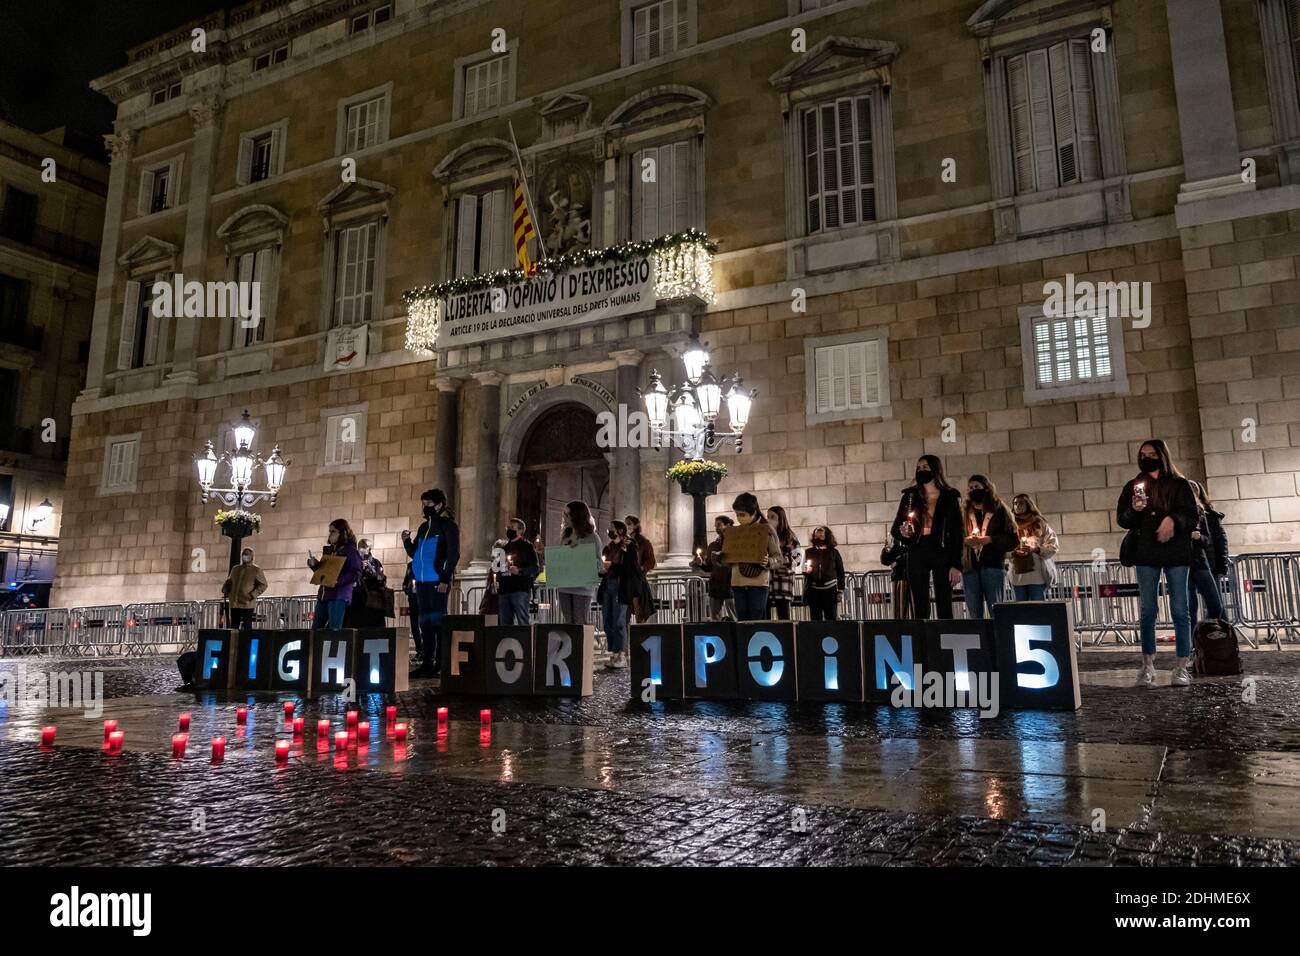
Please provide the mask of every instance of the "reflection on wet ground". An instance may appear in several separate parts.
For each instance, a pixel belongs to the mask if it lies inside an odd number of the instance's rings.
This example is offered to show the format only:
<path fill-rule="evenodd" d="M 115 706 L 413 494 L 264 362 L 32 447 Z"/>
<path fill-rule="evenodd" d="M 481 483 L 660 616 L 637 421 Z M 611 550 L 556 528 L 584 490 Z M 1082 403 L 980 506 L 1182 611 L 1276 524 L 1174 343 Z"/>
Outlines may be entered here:
<path fill-rule="evenodd" d="M 1300 654 L 1272 651 L 1245 655 L 1256 703 L 1244 702 L 1240 678 L 1198 681 L 1191 689 L 1129 687 L 1136 654 L 1084 653 L 1081 666 L 1085 707 L 1077 713 L 1011 713 L 980 721 L 973 712 L 902 711 L 859 705 L 786 705 L 731 702 L 644 705 L 627 703 L 626 672 L 598 674 L 596 695 L 581 701 L 493 700 L 491 736 L 482 735 L 477 716 L 483 699 L 450 698 L 453 721 L 443 736 L 435 729 L 433 690 L 421 685 L 394 700 L 414 736 L 404 747 L 386 736 L 381 697 L 362 703 L 373 730 L 368 744 L 336 752 L 332 734 L 345 726 L 339 699 L 300 702 L 307 733 L 295 742 L 280 705 L 291 695 L 202 696 L 177 692 L 170 662 L 104 662 L 106 701 L 102 718 L 20 704 L 0 712 L 0 863 L 84 862 L 749 863 L 1278 863 L 1300 859 Z M 191 713 L 190 742 L 184 759 L 171 759 L 171 738 L 180 712 Z M 103 718 L 115 718 L 126 735 L 122 756 L 102 753 Z M 228 737 L 225 763 L 211 765 L 209 739 Z M 38 748 L 41 725 L 59 727 L 54 751 Z M 509 821 L 505 835 L 491 832 L 491 810 L 501 808 Z M 277 766 L 274 741 L 290 740 L 290 759 Z M 234 713 L 241 703 L 250 709 L 242 730 Z M 318 738 L 318 719 L 330 719 L 330 733 Z M 41 668 L 95 667 L 41 661 Z"/>

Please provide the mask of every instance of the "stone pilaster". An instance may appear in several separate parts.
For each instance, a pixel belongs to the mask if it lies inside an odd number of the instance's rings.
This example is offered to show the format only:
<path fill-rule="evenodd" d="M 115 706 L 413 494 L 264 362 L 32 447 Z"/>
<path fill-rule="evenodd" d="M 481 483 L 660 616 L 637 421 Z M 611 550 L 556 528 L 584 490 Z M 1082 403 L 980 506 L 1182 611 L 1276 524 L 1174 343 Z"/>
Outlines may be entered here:
<path fill-rule="evenodd" d="M 625 514 L 641 514 L 641 491 L 640 487 L 641 451 L 638 447 L 619 447 L 613 450 L 611 465 L 612 513 L 621 519 Z M 619 350 L 610 353 L 610 357 L 617 363 L 616 382 L 616 398 L 630 419 L 632 414 L 644 411 L 643 403 L 638 391 L 641 381 L 641 364 L 645 354 L 638 350 Z"/>
<path fill-rule="evenodd" d="M 434 486 L 443 490 L 450 501 L 455 501 L 456 461 L 458 441 L 459 391 L 462 379 L 439 376 L 432 381 L 438 393 L 435 426 L 434 461 Z"/>
<path fill-rule="evenodd" d="M 494 371 L 479 372 L 473 375 L 483 393 L 479 407 L 479 420 L 475 423 L 476 435 L 476 531 L 472 554 L 473 563 L 487 565 L 490 561 L 492 544 L 500 530 L 495 525 L 499 509 L 498 476 L 498 461 L 500 442 L 500 414 L 502 374 Z"/>
<path fill-rule="evenodd" d="M 506 521 L 516 516 L 518 489 L 518 479 L 520 468 L 519 464 L 503 463 L 498 464 L 499 487 L 497 521 L 497 528 L 504 533 Z M 530 533 L 535 535 L 538 529 L 529 529 Z"/>
<path fill-rule="evenodd" d="M 110 153 L 110 175 L 105 205 L 104 225 L 88 355 L 87 381 L 81 397 L 87 399 L 97 398 L 101 394 L 104 377 L 108 369 L 110 329 L 115 308 L 116 271 L 130 160 L 136 133 L 128 128 L 104 136 L 105 149 Z"/>

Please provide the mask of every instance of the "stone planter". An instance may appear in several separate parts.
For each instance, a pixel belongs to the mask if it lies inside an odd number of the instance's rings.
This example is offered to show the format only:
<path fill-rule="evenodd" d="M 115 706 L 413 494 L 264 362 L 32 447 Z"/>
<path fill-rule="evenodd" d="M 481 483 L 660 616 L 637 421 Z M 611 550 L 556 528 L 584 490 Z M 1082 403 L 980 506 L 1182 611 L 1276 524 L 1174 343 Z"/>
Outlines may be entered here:
<path fill-rule="evenodd" d="M 723 476 L 719 472 L 706 471 L 678 480 L 679 486 L 684 494 L 695 496 L 710 496 L 716 493 L 719 484 Z"/>
<path fill-rule="evenodd" d="M 232 539 L 240 539 L 250 536 L 255 533 L 256 529 L 252 521 L 240 520 L 223 521 L 220 526 L 221 534 Z"/>

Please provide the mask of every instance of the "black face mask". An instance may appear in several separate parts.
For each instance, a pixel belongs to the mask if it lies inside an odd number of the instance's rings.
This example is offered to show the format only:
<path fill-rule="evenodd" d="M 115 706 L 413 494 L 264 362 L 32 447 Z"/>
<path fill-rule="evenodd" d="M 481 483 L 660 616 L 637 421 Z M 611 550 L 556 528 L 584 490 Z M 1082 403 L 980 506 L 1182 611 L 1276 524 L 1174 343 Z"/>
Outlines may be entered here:
<path fill-rule="evenodd" d="M 440 509 L 434 505 L 425 505 L 423 508 L 423 513 L 426 518 L 431 518 L 436 516 Z"/>
<path fill-rule="evenodd" d="M 1152 474 L 1161 468 L 1161 459 L 1153 457 L 1141 456 L 1138 461 L 1139 468 L 1146 474 Z"/>
<path fill-rule="evenodd" d="M 917 485 L 923 485 L 931 482 L 934 478 L 934 474 L 931 470 L 925 469 L 918 469 L 915 473 L 915 480 Z"/>
<path fill-rule="evenodd" d="M 986 499 L 986 490 L 982 489 L 976 489 L 969 491 L 968 496 L 971 502 L 977 504 L 982 504 Z"/>
<path fill-rule="evenodd" d="M 506 529 L 506 537 L 508 540 L 512 540 L 519 536 L 517 530 L 513 528 Z"/>

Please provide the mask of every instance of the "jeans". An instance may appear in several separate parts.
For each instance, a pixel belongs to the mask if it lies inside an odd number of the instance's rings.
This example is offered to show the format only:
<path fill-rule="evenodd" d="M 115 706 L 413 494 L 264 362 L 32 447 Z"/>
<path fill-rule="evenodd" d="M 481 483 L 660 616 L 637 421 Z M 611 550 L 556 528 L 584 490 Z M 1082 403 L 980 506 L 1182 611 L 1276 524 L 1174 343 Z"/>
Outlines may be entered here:
<path fill-rule="evenodd" d="M 1006 571 L 1002 568 L 981 568 L 974 571 L 966 572 L 962 575 L 964 598 L 968 613 L 969 619 L 985 619 L 984 609 L 986 605 L 991 616 L 994 604 L 1002 601 L 1004 592 Z"/>
<path fill-rule="evenodd" d="M 316 603 L 313 619 L 313 629 L 341 630 L 343 626 L 344 617 L 347 607 L 347 602 L 341 599 L 327 601 L 318 599 Z"/>
<path fill-rule="evenodd" d="M 1188 599 L 1190 624 L 1194 628 L 1199 619 L 1218 619 L 1224 617 L 1224 611 L 1219 580 L 1209 568 L 1198 567 L 1190 570 Z M 1198 618 L 1198 595 L 1205 601 L 1205 618 Z"/>
<path fill-rule="evenodd" d="M 610 586 L 602 596 L 602 618 L 608 650 L 612 653 L 621 653 L 624 648 L 627 630 L 628 605 L 618 602 L 617 586 Z"/>
<path fill-rule="evenodd" d="M 498 595 L 499 613 L 499 619 L 498 623 L 502 626 L 521 625 L 526 626 L 530 624 L 530 607 L 531 595 L 529 591 L 519 591 L 521 592 L 502 593 Z"/>
<path fill-rule="evenodd" d="M 768 619 L 768 587 L 746 586 L 733 586 L 733 594 L 738 621 L 755 621 Z"/>
<path fill-rule="evenodd" d="M 783 621 L 787 621 L 791 619 L 791 614 L 792 598 L 777 598 L 769 600 L 770 606 L 775 611 L 777 620 Z"/>
<path fill-rule="evenodd" d="M 736 620 L 737 615 L 734 597 L 722 598 L 710 597 L 710 621 Z"/>
<path fill-rule="evenodd" d="M 253 622 L 254 608 L 230 608 L 229 628 L 241 630 L 253 628 Z"/>
<path fill-rule="evenodd" d="M 421 634 L 419 624 L 419 614 L 418 599 L 415 593 L 412 591 L 407 594 L 408 621 L 411 637 L 417 658 L 423 659 L 424 654 Z"/>
<path fill-rule="evenodd" d="M 1024 585 L 1013 585 L 1014 596 L 1016 601 L 1040 601 L 1045 599 L 1045 585 L 1041 584 L 1026 584 Z"/>
<path fill-rule="evenodd" d="M 930 585 L 933 580 L 935 616 L 939 619 L 952 619 L 952 587 L 950 583 L 948 566 L 935 557 L 928 556 L 923 552 L 914 552 L 907 556 L 907 581 L 915 618 L 919 620 L 929 619 L 930 613 Z"/>
<path fill-rule="evenodd" d="M 839 592 L 837 588 L 818 589 L 814 588 L 807 588 L 804 597 L 805 605 L 809 608 L 810 621 L 836 621 L 838 616 Z"/>
<path fill-rule="evenodd" d="M 448 581 L 446 591 L 440 591 L 440 584 L 436 582 L 415 582 L 419 614 L 418 620 L 424 652 L 422 666 L 427 669 L 436 671 L 438 667 L 442 620 L 446 615 L 451 586 Z"/>
<path fill-rule="evenodd" d="M 1162 568 L 1154 566 L 1139 565 L 1135 568 L 1140 594 L 1140 626 L 1142 653 L 1152 655 L 1156 654 L 1156 621 L 1158 610 L 1158 595 L 1161 572 L 1165 577 L 1170 599 L 1170 605 L 1176 636 L 1176 655 L 1181 658 L 1191 656 L 1190 623 L 1188 601 L 1188 569 L 1186 565 Z"/>
<path fill-rule="evenodd" d="M 562 622 L 567 624 L 586 625 L 590 624 L 590 609 L 592 597 L 590 593 L 575 593 L 558 592 L 557 597 Z"/>

